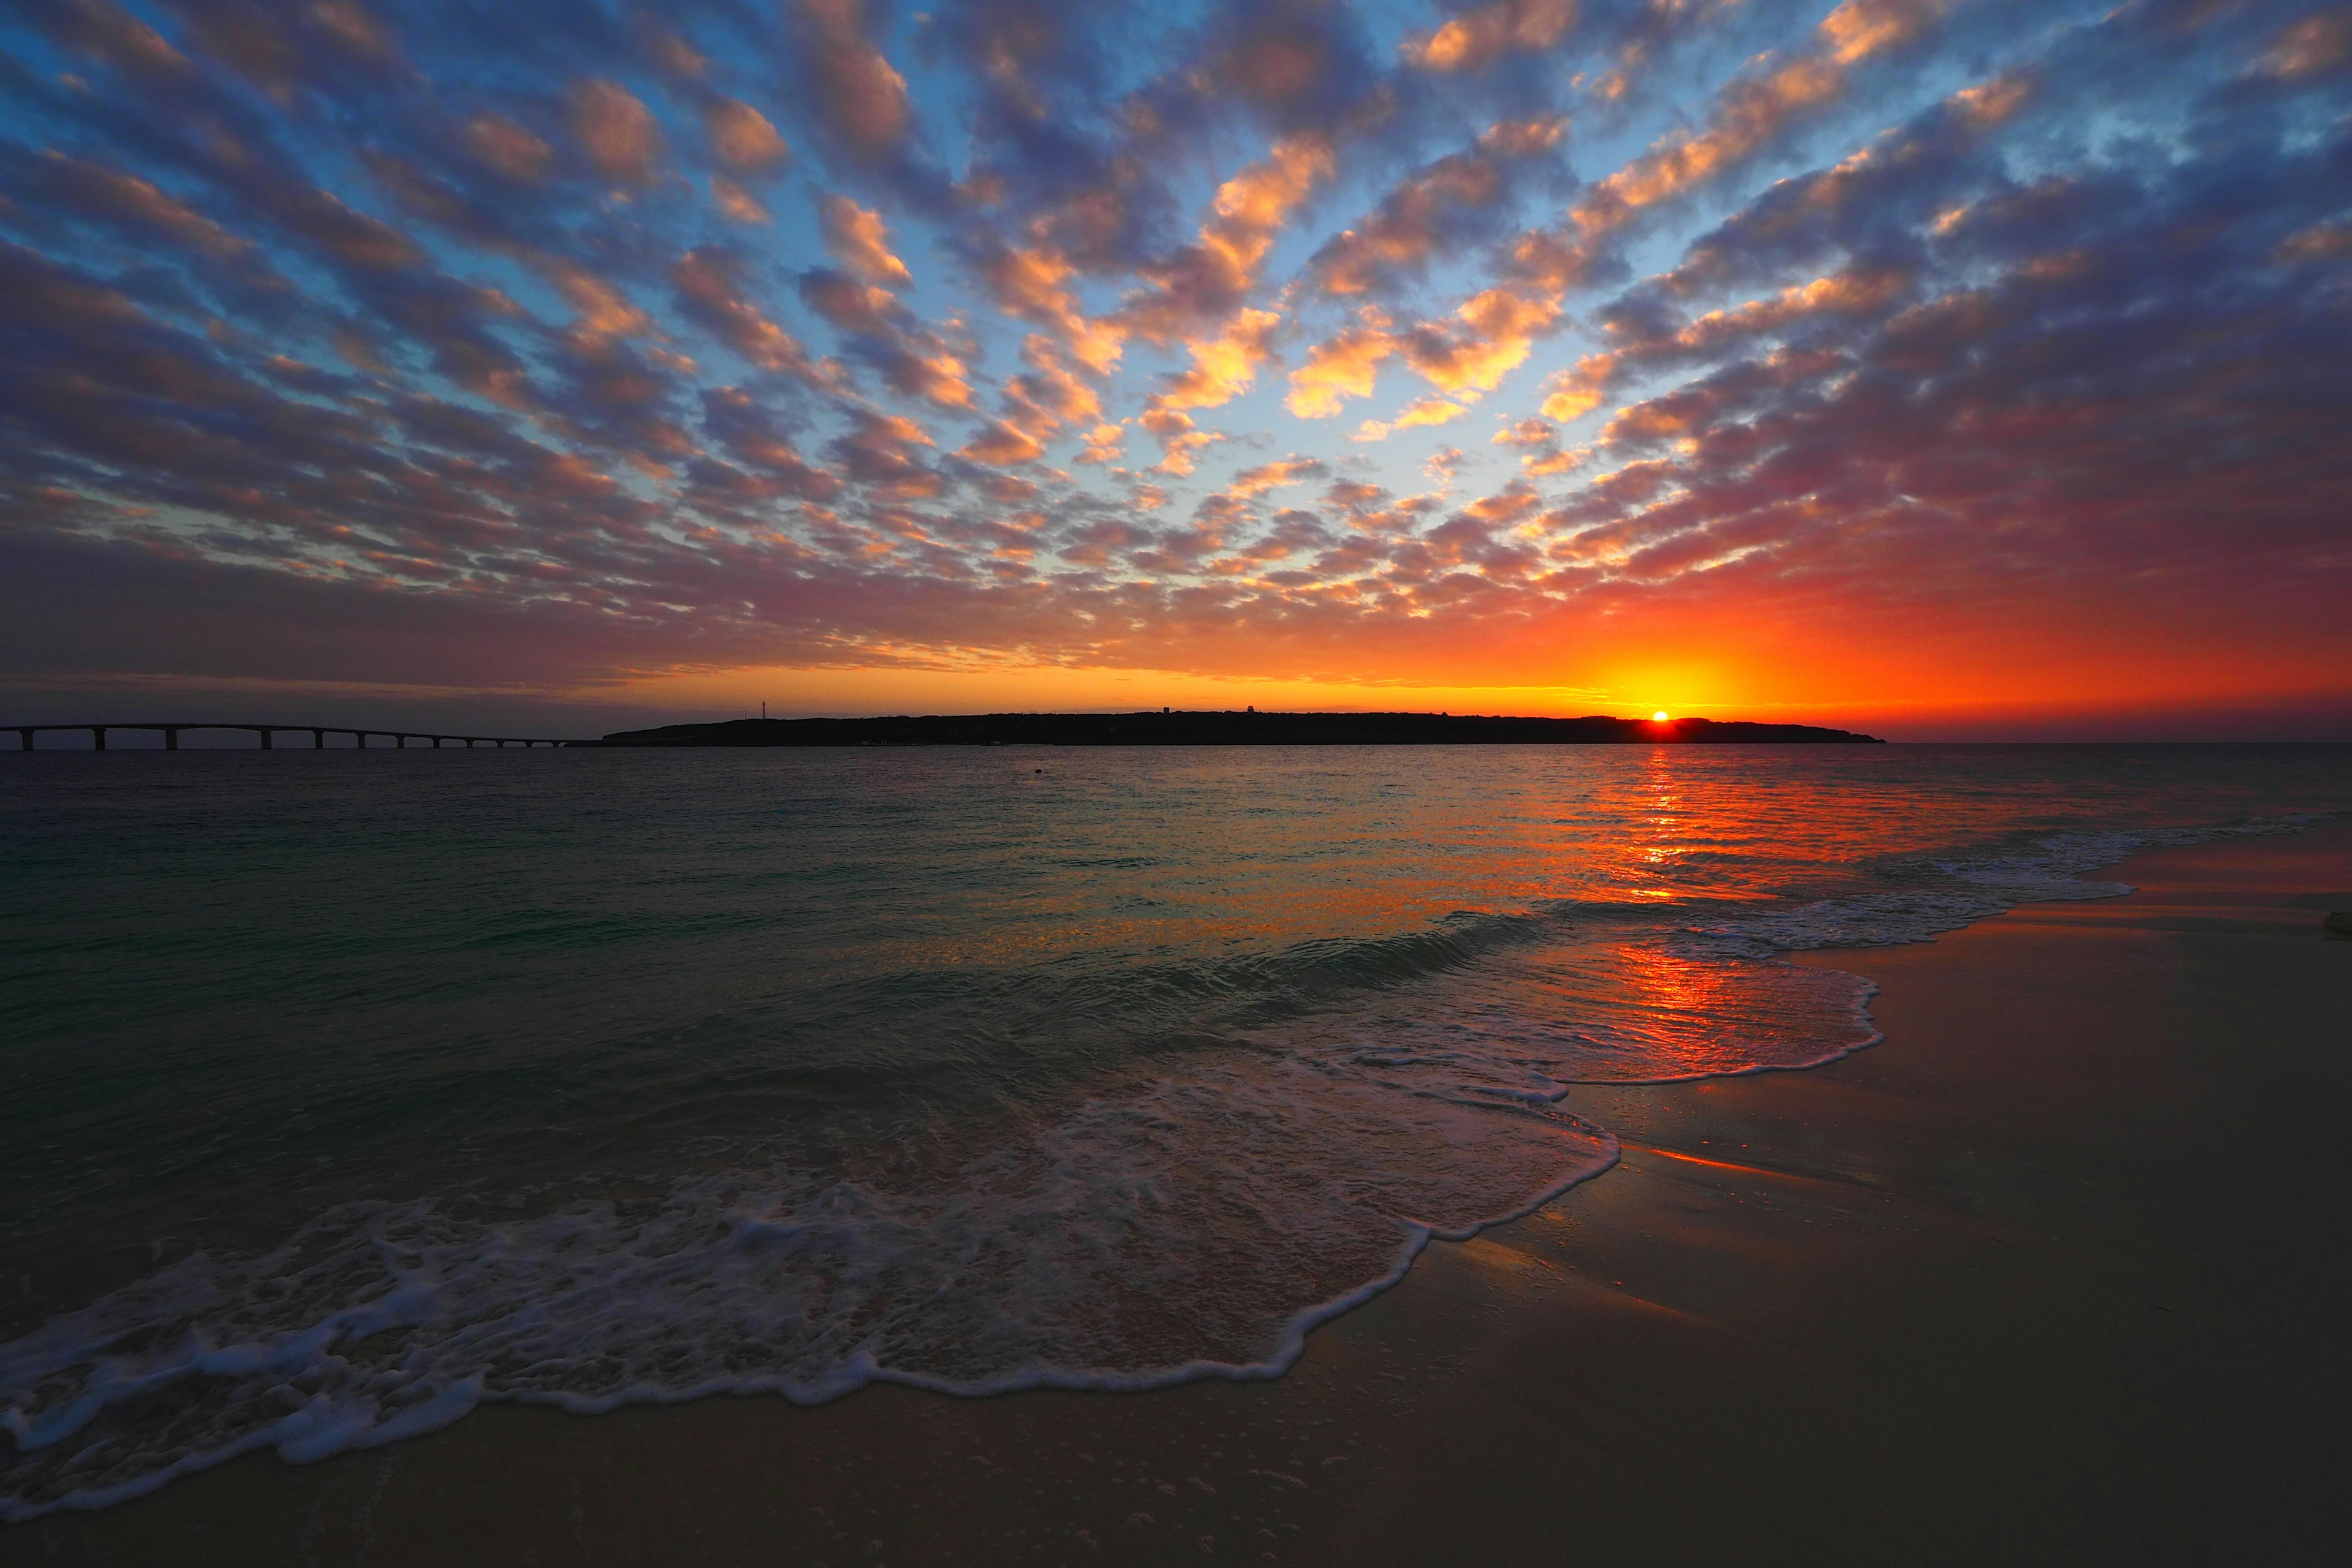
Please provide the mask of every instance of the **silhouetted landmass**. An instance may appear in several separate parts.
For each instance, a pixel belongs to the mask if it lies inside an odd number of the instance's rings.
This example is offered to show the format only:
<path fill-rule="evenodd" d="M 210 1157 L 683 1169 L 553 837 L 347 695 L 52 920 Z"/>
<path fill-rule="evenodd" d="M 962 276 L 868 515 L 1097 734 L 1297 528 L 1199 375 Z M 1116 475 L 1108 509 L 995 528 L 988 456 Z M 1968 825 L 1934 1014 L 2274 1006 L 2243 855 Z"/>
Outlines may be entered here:
<path fill-rule="evenodd" d="M 1689 718 L 1661 722 L 1612 717 L 1541 718 L 1407 713 L 1199 711 L 1160 711 L 1106 714 L 1017 713 L 788 720 L 751 719 L 622 731 L 583 744 L 609 746 L 1134 745 L 1530 743 L 1885 743 L 1874 737 L 1830 728 Z"/>

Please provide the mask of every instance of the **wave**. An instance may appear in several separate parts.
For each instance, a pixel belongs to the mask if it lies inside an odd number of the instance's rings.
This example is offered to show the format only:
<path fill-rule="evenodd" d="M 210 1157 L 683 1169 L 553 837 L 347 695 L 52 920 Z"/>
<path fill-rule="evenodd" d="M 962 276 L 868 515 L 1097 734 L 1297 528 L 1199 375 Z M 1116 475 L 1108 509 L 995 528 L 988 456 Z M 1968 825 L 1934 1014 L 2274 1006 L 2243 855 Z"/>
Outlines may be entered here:
<path fill-rule="evenodd" d="M 61 1506 L 101 1507 L 257 1447 L 301 1462 L 453 1422 L 486 1398 L 545 1403 L 584 1413 L 733 1390 L 820 1403 L 877 1379 L 969 1394 L 1041 1386 L 1134 1389 L 1204 1376 L 1273 1377 L 1295 1362 L 1310 1327 L 1393 1283 L 1430 1236 L 1459 1238 L 1529 1210 L 1615 1161 L 1614 1139 L 1551 1106 L 1497 1105 L 1395 1085 L 1339 1059 L 1238 1047 L 1193 1057 L 1177 1073 L 1141 1073 L 1022 1120 L 936 1128 L 829 1167 L 772 1159 L 678 1178 L 656 1199 L 573 1196 L 530 1216 L 490 1221 L 433 1201 L 345 1205 L 259 1258 L 195 1256 L 0 1350 L 1 1423 L 17 1446 L 0 1516 L 20 1521 Z"/>

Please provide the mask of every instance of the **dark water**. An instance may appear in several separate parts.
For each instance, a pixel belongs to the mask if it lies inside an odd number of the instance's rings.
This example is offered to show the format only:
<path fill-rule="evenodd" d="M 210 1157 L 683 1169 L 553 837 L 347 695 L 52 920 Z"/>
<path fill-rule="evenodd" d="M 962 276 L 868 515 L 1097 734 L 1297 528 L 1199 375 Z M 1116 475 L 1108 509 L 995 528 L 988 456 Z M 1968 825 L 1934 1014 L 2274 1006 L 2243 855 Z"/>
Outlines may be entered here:
<path fill-rule="evenodd" d="M 2114 893 L 2078 877 L 2136 848 L 2352 807 L 2352 748 L 1496 748 L 663 752 L 477 752 L 0 754 L 0 1519 L 115 1499 L 254 1446 L 307 1458 L 443 1425 L 488 1397 L 596 1408 L 731 1388 L 822 1400 L 878 1377 L 961 1391 L 1278 1373 L 1313 1323 L 1394 1279 L 1430 1235 L 1463 1236 L 1607 1168 L 1614 1140 L 1555 1104 L 1568 1086 L 1812 1066 L 1874 1040 L 1861 981 L 1780 961 L 1789 949 L 1918 940 L 2026 900 Z"/>

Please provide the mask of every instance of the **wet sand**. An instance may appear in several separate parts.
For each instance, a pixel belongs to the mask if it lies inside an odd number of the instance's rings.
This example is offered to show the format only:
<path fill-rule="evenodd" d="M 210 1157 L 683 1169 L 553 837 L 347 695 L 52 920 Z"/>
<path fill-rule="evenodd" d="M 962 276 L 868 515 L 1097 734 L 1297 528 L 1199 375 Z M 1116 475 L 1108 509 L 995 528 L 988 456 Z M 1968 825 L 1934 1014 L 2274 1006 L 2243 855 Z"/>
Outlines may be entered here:
<path fill-rule="evenodd" d="M 1418 1563 L 1727 1560 L 1738 1563 L 2298 1562 L 2329 1531 L 2351 1356 L 2340 1333 L 2352 1177 L 2352 942 L 2322 938 L 2322 913 L 2352 907 L 2352 819 L 2308 834 L 2149 853 L 2112 874 L 2142 889 L 2128 900 L 2032 906 L 1922 946 L 1809 956 L 1874 978 L 1885 1044 L 1821 1069 L 1655 1088 L 1577 1089 L 1568 1103 L 1623 1138 L 1622 1166 L 1469 1245 L 1432 1247 L 1400 1287 L 1316 1334 L 1299 1368 L 1271 1384 L 1202 1384 L 1141 1395 L 1040 1394 L 971 1402 L 877 1387 L 818 1410 L 731 1397 L 589 1418 L 495 1406 L 431 1437 L 300 1468 L 257 1455 L 115 1510 L 0 1528 L 0 1562 L 252 1564 L 1145 1563 Z"/>

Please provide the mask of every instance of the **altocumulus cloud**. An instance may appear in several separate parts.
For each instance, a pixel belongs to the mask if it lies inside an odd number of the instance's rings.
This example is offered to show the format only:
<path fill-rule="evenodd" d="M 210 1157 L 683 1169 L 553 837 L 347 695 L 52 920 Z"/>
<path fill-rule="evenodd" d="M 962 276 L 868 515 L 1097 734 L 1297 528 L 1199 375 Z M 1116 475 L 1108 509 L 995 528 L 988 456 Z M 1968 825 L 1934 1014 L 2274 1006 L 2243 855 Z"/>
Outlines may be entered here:
<path fill-rule="evenodd" d="M 574 688 L 677 669 L 982 660 L 1414 683 L 1578 681 L 1631 638 L 1764 660 L 1770 647 L 1997 673 L 2055 659 L 2089 681 L 2126 655 L 2269 690 L 2352 658 L 2352 5 L 2290 3 L 1605 0 L 1369 5 L 1297 0 L 595 5 L 551 0 L 20 0 L 0 16 L 0 568 L 10 668 L 21 678 L 254 677 Z"/>

